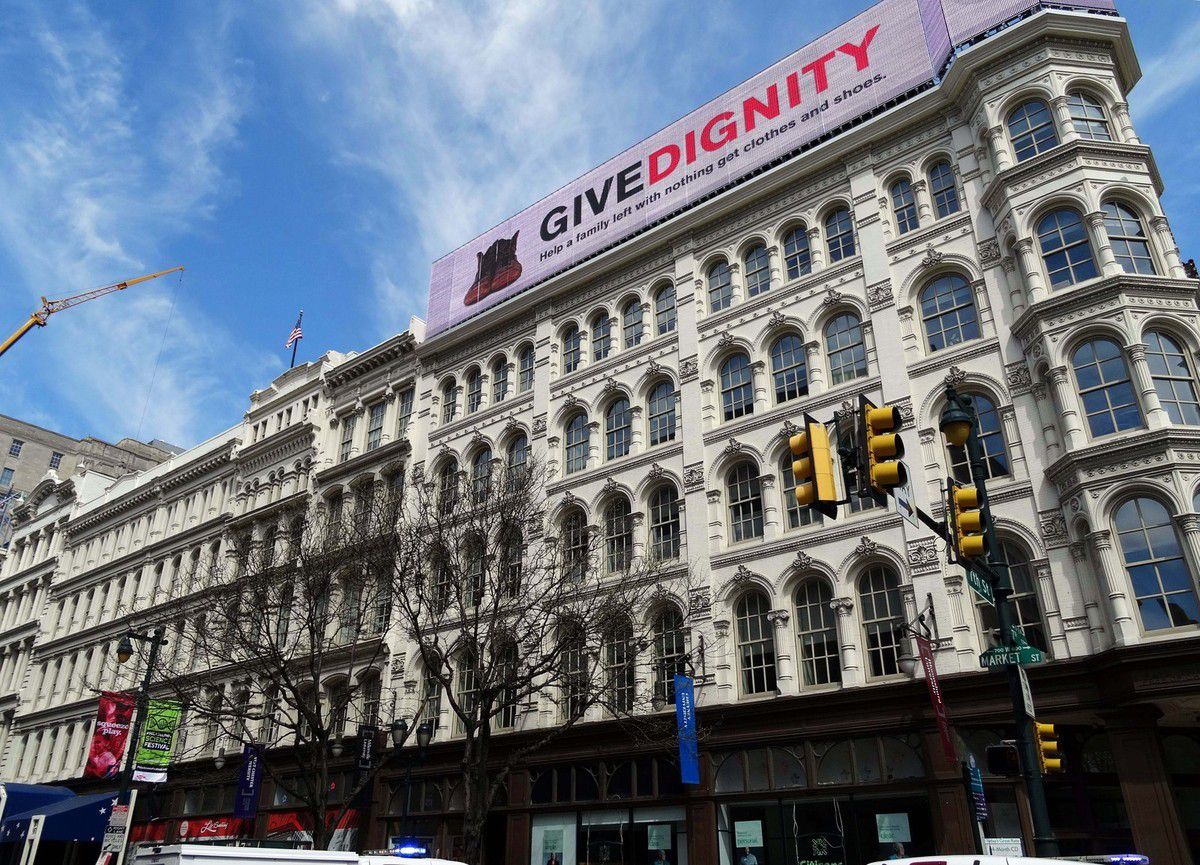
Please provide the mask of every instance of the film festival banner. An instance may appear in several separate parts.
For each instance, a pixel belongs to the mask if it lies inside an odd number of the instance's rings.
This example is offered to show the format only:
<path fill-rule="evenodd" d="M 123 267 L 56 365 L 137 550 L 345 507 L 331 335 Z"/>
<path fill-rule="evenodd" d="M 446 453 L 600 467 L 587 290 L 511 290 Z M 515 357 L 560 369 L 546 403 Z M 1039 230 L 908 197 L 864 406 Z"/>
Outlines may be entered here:
<path fill-rule="evenodd" d="M 1009 20 L 1044 8 L 1038 0 L 882 0 L 772 66 L 434 262 L 430 280 L 427 333 L 434 336 L 538 284 L 787 158 L 937 83 L 955 49 Z M 1056 0 L 1053 6 L 1088 12 L 1112 12 L 1113 0 Z"/>
<path fill-rule="evenodd" d="M 938 726 L 939 736 L 946 757 L 953 763 L 957 763 L 957 755 L 937 674 L 935 661 L 930 642 L 923 636 L 917 635 L 916 640 L 921 664 L 925 674 L 925 680 L 931 703 Z"/>
<path fill-rule="evenodd" d="M 234 804 L 234 817 L 243 820 L 251 820 L 256 817 L 263 770 L 262 759 L 263 746 L 258 744 L 245 744 L 243 750 L 243 757 Z"/>
<path fill-rule="evenodd" d="M 84 778 L 114 779 L 118 776 L 125 749 L 135 702 L 131 695 L 115 692 L 106 691 L 101 693 L 95 725 L 89 749 L 88 758 L 84 773 Z"/>
<path fill-rule="evenodd" d="M 181 707 L 177 701 L 150 700 L 148 706 L 135 759 L 134 781 L 161 783 L 167 780 L 167 771 L 174 748 L 175 736 L 180 721 Z"/>

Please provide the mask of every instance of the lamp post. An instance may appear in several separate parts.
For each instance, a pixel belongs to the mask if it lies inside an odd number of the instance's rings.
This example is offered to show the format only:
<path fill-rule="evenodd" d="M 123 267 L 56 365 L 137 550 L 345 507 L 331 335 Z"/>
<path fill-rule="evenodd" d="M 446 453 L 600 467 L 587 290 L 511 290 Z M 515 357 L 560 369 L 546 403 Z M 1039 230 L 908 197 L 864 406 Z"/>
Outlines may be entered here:
<path fill-rule="evenodd" d="M 131 736 L 126 748 L 125 764 L 121 776 L 117 799 L 118 804 L 128 804 L 129 792 L 131 786 L 136 752 L 141 729 L 148 702 L 150 680 L 157 663 L 160 648 L 167 643 L 163 628 L 157 628 L 149 634 L 142 634 L 129 630 L 122 636 L 117 648 L 117 659 L 122 665 L 130 660 L 134 653 L 133 640 L 149 644 L 146 668 L 136 696 L 135 717 L 130 732 Z M 127 826 L 131 824 L 133 815 L 129 815 Z"/>
<path fill-rule="evenodd" d="M 417 745 L 417 754 L 415 760 L 410 758 L 405 761 L 405 784 L 402 809 L 401 825 L 407 831 L 409 815 L 409 802 L 411 794 L 411 779 L 413 762 L 424 762 L 426 755 L 427 749 L 433 737 L 435 728 L 433 722 L 427 719 L 421 722 L 415 729 Z M 392 723 L 390 730 L 393 747 L 397 751 L 403 747 L 413 730 L 403 718 L 397 718 Z"/>
<path fill-rule="evenodd" d="M 1030 728 L 1031 721 L 1026 714 L 1018 665 L 1008 665 L 1006 669 L 1016 729 L 1016 741 L 1034 829 L 1035 855 L 1047 857 L 1057 856 L 1059 851 L 1051 825 L 1036 751 Z M 972 481 L 975 487 L 983 519 L 986 550 L 997 550 L 987 493 L 984 455 L 978 432 L 978 417 L 970 397 L 958 393 L 953 386 L 946 386 L 947 403 L 940 419 L 940 429 L 950 444 L 965 447 Z M 998 574 L 998 579 L 990 579 L 1003 645 L 1013 645 L 1013 630 L 1016 620 L 1011 600 L 1013 589 L 1007 563 L 991 559 L 990 552 L 985 554 L 986 565 Z M 968 561 L 963 566 L 970 568 Z"/>

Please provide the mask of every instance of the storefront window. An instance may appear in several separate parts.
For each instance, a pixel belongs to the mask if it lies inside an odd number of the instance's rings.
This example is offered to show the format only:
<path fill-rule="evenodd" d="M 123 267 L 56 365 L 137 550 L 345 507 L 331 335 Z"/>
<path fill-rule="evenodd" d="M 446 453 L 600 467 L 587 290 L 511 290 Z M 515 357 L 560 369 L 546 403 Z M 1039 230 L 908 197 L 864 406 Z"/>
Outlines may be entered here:
<path fill-rule="evenodd" d="M 681 806 L 600 809 L 551 814 L 535 814 L 532 821 L 530 845 L 530 865 L 591 865 L 598 862 L 607 865 L 688 865 L 688 845 L 685 809 Z"/>

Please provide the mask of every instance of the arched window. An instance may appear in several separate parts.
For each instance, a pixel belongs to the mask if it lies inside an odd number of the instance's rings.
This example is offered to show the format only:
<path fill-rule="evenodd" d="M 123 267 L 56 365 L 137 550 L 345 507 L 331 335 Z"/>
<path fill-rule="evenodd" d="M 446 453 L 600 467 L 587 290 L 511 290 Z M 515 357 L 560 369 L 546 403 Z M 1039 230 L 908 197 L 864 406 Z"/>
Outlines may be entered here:
<path fill-rule="evenodd" d="M 830 587 L 824 580 L 814 578 L 806 580 L 798 586 L 794 596 L 797 640 L 804 684 L 810 686 L 833 684 L 841 681 L 841 667 L 834 611 L 830 605 L 833 599 Z"/>
<path fill-rule="evenodd" d="M 744 261 L 745 284 L 747 297 L 754 297 L 769 290 L 770 286 L 769 263 L 769 256 L 765 246 L 758 244 L 751 248 L 746 254 Z"/>
<path fill-rule="evenodd" d="M 624 306 L 622 315 L 623 335 L 623 346 L 627 349 L 638 345 L 642 341 L 644 327 L 642 306 L 639 300 L 632 300 Z"/>
<path fill-rule="evenodd" d="M 562 519 L 562 542 L 564 573 L 568 580 L 577 581 L 586 573 L 589 555 L 589 543 L 587 525 L 583 511 L 577 508 L 572 510 Z"/>
<path fill-rule="evenodd" d="M 920 294 L 921 313 L 930 351 L 937 351 L 979 337 L 980 331 L 971 286 L 961 275 L 950 273 L 937 278 L 927 285 Z"/>
<path fill-rule="evenodd" d="M 1136 211 L 1121 203 L 1110 201 L 1101 205 L 1105 216 L 1104 226 L 1115 258 L 1125 272 L 1152 275 L 1156 273 L 1147 236 L 1142 222 Z"/>
<path fill-rule="evenodd" d="M 509 379 L 507 358 L 503 357 L 499 357 L 493 364 L 492 369 L 492 403 L 498 403 L 506 399 L 509 389 Z"/>
<path fill-rule="evenodd" d="M 971 399 L 975 409 L 978 423 L 977 432 L 984 458 L 985 478 L 994 478 L 1009 475 L 1009 466 L 1004 437 L 997 408 L 989 397 L 978 394 L 972 394 Z M 958 482 L 969 485 L 972 483 L 968 459 L 965 446 L 949 444 L 947 448 L 952 475 Z"/>
<path fill-rule="evenodd" d="M 501 709 L 495 717 L 497 728 L 510 729 L 516 726 L 517 712 L 517 703 L 516 682 L 518 675 L 518 656 L 516 643 L 504 642 L 497 647 L 495 664 L 499 679 L 504 685 L 501 690 L 499 700 Z"/>
<path fill-rule="evenodd" d="M 441 512 L 445 514 L 452 513 L 456 507 L 458 495 L 458 481 L 459 473 L 457 463 L 453 460 L 447 460 L 443 465 L 438 477 L 438 496 Z"/>
<path fill-rule="evenodd" d="M 468 413 L 473 413 L 479 409 L 482 403 L 483 393 L 482 380 L 482 376 L 479 370 L 475 369 L 468 373 L 467 380 L 467 409 Z"/>
<path fill-rule="evenodd" d="M 650 500 L 650 537 L 652 553 L 657 560 L 666 561 L 678 558 L 680 550 L 680 521 L 678 493 L 672 484 L 666 484 L 655 491 Z"/>
<path fill-rule="evenodd" d="M 1058 138 L 1050 111 L 1045 102 L 1035 99 L 1024 103 L 1010 113 L 1008 120 L 1008 129 L 1017 162 L 1023 161 L 1058 145 Z"/>
<path fill-rule="evenodd" d="M 905 621 L 899 587 L 899 579 L 893 570 L 883 566 L 873 566 L 861 577 L 859 598 L 865 641 L 871 674 L 875 676 L 893 675 L 899 671 L 898 661 Z"/>
<path fill-rule="evenodd" d="M 830 381 L 832 385 L 840 384 L 868 375 L 865 343 L 860 320 L 854 313 L 844 313 L 837 316 L 827 324 L 824 330 L 829 368 Z"/>
<path fill-rule="evenodd" d="M 1162 504 L 1151 498 L 1135 498 L 1123 504 L 1117 512 L 1114 520 L 1126 568 L 1137 602 L 1143 629 L 1148 631 L 1199 624 L 1200 620 L 1193 577 L 1183 556 L 1178 538 L 1170 516 Z"/>
<path fill-rule="evenodd" d="M 612 624 L 605 635 L 605 669 L 606 683 L 609 691 L 610 709 L 617 714 L 626 714 L 633 710 L 635 695 L 635 671 L 636 649 L 633 639 L 632 627 L 627 619 Z"/>
<path fill-rule="evenodd" d="M 457 725 L 460 732 L 464 730 L 464 716 L 473 721 L 477 704 L 479 683 L 478 672 L 478 660 L 476 654 L 470 651 L 462 651 L 455 660 L 457 668 L 457 680 L 455 684 L 458 705 L 461 715 L 456 711 Z"/>
<path fill-rule="evenodd" d="M 1078 212 L 1065 208 L 1051 212 L 1041 219 L 1038 225 L 1038 235 L 1042 256 L 1052 289 L 1067 286 L 1095 277 L 1098 273 L 1094 259 L 1089 236 Z"/>
<path fill-rule="evenodd" d="M 1085 411 L 1092 436 L 1100 436 L 1142 426 L 1142 416 L 1123 353 L 1116 343 L 1106 338 L 1094 338 L 1077 347 L 1071 356 L 1079 395 Z"/>
<path fill-rule="evenodd" d="M 772 625 L 767 616 L 770 604 L 760 592 L 749 592 L 742 596 L 736 607 L 737 644 L 743 695 L 766 693 L 776 690 L 776 655 Z"/>
<path fill-rule="evenodd" d="M 672 382 L 664 380 L 655 385 L 650 392 L 648 402 L 649 442 L 651 446 L 674 440 L 676 436 L 676 394 Z"/>
<path fill-rule="evenodd" d="M 500 534 L 498 575 L 501 581 L 502 590 L 505 597 L 514 598 L 520 594 L 524 548 L 522 532 L 514 522 L 504 526 Z"/>
<path fill-rule="evenodd" d="M 785 334 L 776 340 L 771 347 L 771 363 L 776 402 L 780 403 L 808 394 L 808 389 L 804 343 L 796 334 Z"/>
<path fill-rule="evenodd" d="M 732 290 L 731 269 L 726 262 L 722 261 L 713 265 L 709 270 L 707 276 L 710 311 L 717 312 L 729 307 L 732 301 Z"/>
<path fill-rule="evenodd" d="M 581 625 L 574 621 L 566 621 L 562 626 L 561 642 L 563 646 L 563 687 L 564 697 L 561 708 L 564 720 L 578 719 L 586 712 L 588 703 L 588 689 L 587 685 L 589 676 L 586 637 Z"/>
<path fill-rule="evenodd" d="M 571 325 L 564 334 L 563 341 L 563 373 L 571 373 L 579 367 L 582 359 L 582 334 L 578 327 Z"/>
<path fill-rule="evenodd" d="M 653 621 L 654 647 L 654 689 L 656 697 L 668 706 L 675 701 L 674 676 L 685 672 L 684 660 L 687 654 L 687 635 L 681 613 L 673 606 L 662 611 Z"/>
<path fill-rule="evenodd" d="M 581 413 L 574 416 L 567 424 L 565 430 L 565 468 L 566 474 L 586 470 L 588 460 L 589 440 L 588 420 L 586 414 Z"/>
<path fill-rule="evenodd" d="M 477 504 L 485 502 L 490 494 L 492 469 L 492 451 L 488 448 L 483 448 L 477 453 L 472 462 L 472 493 L 474 500 Z"/>
<path fill-rule="evenodd" d="M 454 379 L 450 379 L 444 385 L 442 389 L 442 423 L 448 423 L 455 419 L 457 412 L 457 387 Z"/>
<path fill-rule="evenodd" d="M 509 477 L 514 483 L 523 478 L 527 467 L 529 456 L 529 444 L 528 439 L 524 434 L 520 434 L 510 444 L 507 453 L 506 466 Z"/>
<path fill-rule="evenodd" d="M 787 528 L 793 529 L 812 524 L 822 524 L 822 517 L 820 513 L 809 507 L 801 508 L 795 496 L 796 484 L 791 451 L 785 451 L 781 457 L 780 470 L 780 488 L 782 492 L 784 510 L 787 516 Z"/>
<path fill-rule="evenodd" d="M 741 463 L 728 472 L 727 481 L 728 502 L 731 539 L 734 543 L 746 540 L 761 538 L 764 532 L 760 477 L 757 468 L 749 463 Z"/>
<path fill-rule="evenodd" d="M 674 331 L 676 327 L 676 293 L 673 285 L 668 284 L 657 291 L 654 297 L 655 314 L 657 334 L 662 335 Z"/>
<path fill-rule="evenodd" d="M 1068 94 L 1067 101 L 1072 124 L 1079 137 L 1089 140 L 1113 141 L 1103 104 L 1095 97 L 1083 91 L 1074 91 Z"/>
<path fill-rule="evenodd" d="M 1145 334 L 1147 360 L 1158 397 L 1173 424 L 1200 425 L 1200 408 L 1194 376 L 1185 351 L 1177 341 L 1165 332 L 1153 330 Z"/>
<path fill-rule="evenodd" d="M 602 360 L 608 357 L 611 352 L 612 344 L 612 321 L 607 313 L 602 313 L 593 320 L 591 328 L 592 356 L 594 360 Z"/>
<path fill-rule="evenodd" d="M 435 729 L 439 722 L 441 705 L 441 683 L 432 662 L 426 662 L 424 665 L 422 681 L 422 703 L 419 716 L 419 721 L 431 721 Z"/>
<path fill-rule="evenodd" d="M 959 199 L 952 169 L 949 163 L 945 161 L 939 161 L 930 168 L 928 172 L 929 186 L 938 219 L 959 212 L 960 206 Z"/>
<path fill-rule="evenodd" d="M 606 459 L 612 459 L 624 456 L 629 453 L 632 434 L 632 415 L 629 400 L 621 398 L 616 400 L 609 406 L 605 416 L 606 440 Z"/>
<path fill-rule="evenodd" d="M 529 391 L 532 387 L 534 379 L 535 355 L 534 349 L 532 345 L 526 345 L 521 349 L 519 354 L 518 387 L 522 393 Z"/>
<path fill-rule="evenodd" d="M 631 505 L 628 499 L 623 496 L 618 496 L 611 501 L 605 510 L 605 549 L 607 570 L 613 573 L 628 571 L 633 553 Z"/>
<path fill-rule="evenodd" d="M 910 181 L 905 178 L 901 178 L 891 185 L 890 192 L 894 216 L 899 234 L 904 234 L 919 227 L 918 213 L 915 198 Z"/>
<path fill-rule="evenodd" d="M 737 353 L 730 356 L 721 366 L 720 373 L 723 414 L 724 420 L 728 421 L 753 413 L 754 406 L 753 379 L 749 358 L 744 353 Z"/>
<path fill-rule="evenodd" d="M 849 210 L 845 208 L 839 208 L 827 216 L 825 220 L 825 233 L 831 263 L 853 256 L 856 250 L 851 216 Z"/>
<path fill-rule="evenodd" d="M 1012 585 L 1013 592 L 1010 598 L 1017 619 L 1015 623 L 1021 627 L 1028 642 L 1045 652 L 1048 646 L 1041 610 L 1027 555 L 1021 547 L 1009 540 L 1001 540 L 998 551 L 991 553 L 992 560 L 1006 566 Z M 995 606 L 980 599 L 976 604 L 983 632 L 999 635 L 1000 626 Z"/>
<path fill-rule="evenodd" d="M 784 238 L 784 256 L 788 279 L 793 280 L 811 272 L 811 253 L 807 228 L 801 225 L 790 230 Z"/>

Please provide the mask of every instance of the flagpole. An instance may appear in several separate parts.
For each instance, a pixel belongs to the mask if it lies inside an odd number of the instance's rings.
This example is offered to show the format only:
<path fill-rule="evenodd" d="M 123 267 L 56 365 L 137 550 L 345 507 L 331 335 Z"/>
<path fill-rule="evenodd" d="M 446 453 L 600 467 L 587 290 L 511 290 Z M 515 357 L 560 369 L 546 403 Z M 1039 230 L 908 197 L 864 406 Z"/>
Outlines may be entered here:
<path fill-rule="evenodd" d="M 293 349 L 289 369 L 294 368 L 299 341 L 303 338 L 299 336 L 293 343 Z M 299 327 L 301 323 L 303 315 L 303 310 L 300 310 L 297 322 L 297 327 Z"/>

